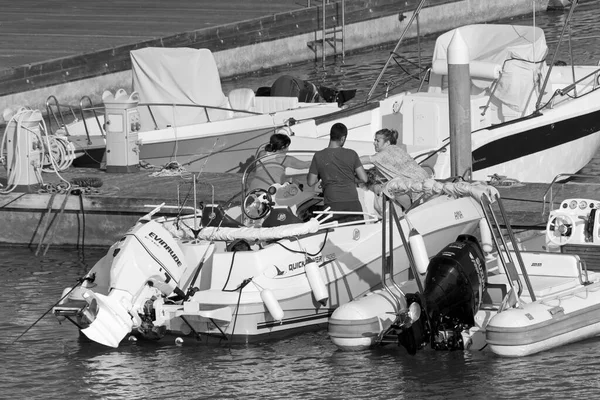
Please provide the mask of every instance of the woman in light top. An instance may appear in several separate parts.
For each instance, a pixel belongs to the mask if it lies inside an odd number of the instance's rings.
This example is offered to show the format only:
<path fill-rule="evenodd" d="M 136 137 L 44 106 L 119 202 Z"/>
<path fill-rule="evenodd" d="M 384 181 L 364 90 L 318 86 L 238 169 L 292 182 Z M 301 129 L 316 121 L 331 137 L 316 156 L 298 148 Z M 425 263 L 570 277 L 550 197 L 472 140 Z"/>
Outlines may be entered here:
<path fill-rule="evenodd" d="M 266 155 L 271 155 L 256 163 L 251 178 L 248 188 L 252 189 L 259 188 L 268 189 L 272 184 L 277 183 L 281 184 L 285 182 L 286 178 L 285 173 L 285 168 L 288 167 L 296 169 L 306 169 L 310 167 L 311 161 L 302 161 L 292 156 L 286 154 L 291 143 L 291 139 L 288 135 L 275 133 L 271 136 L 269 143 L 265 146 L 265 150 L 260 151 L 257 158 L 260 158 Z"/>
<path fill-rule="evenodd" d="M 382 129 L 375 133 L 374 144 L 376 154 L 365 156 L 361 156 L 360 161 L 364 164 L 371 164 L 375 166 L 380 174 L 387 180 L 402 176 L 406 179 L 420 181 L 430 178 L 430 174 L 424 169 L 403 149 L 397 145 L 398 133 L 396 130 Z M 419 195 L 413 194 L 410 196 L 406 195 L 396 196 L 395 200 L 406 210 Z M 378 195 L 381 188 L 375 187 L 374 190 Z"/>

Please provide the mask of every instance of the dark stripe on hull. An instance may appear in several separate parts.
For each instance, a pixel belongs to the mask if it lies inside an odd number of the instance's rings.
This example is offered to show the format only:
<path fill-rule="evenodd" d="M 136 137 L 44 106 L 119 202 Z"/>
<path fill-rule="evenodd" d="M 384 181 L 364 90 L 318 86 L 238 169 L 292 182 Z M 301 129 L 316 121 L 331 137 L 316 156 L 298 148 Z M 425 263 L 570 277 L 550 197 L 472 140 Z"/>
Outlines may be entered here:
<path fill-rule="evenodd" d="M 529 345 L 554 338 L 561 335 L 565 335 L 591 326 L 600 323 L 600 305 L 596 304 L 580 310 L 574 311 L 568 314 L 558 314 L 558 316 L 550 320 L 527 326 L 515 327 L 486 326 L 486 340 L 488 344 L 499 346 L 522 346 Z M 586 336 L 590 337 L 595 336 L 598 332 Z M 574 292 L 575 295 L 581 292 Z M 570 342 L 567 338 L 566 343 Z M 489 322 L 493 323 L 493 319 Z"/>
<path fill-rule="evenodd" d="M 329 312 L 297 317 L 287 319 L 283 319 L 281 323 L 277 321 L 269 321 L 257 324 L 257 330 L 275 327 L 276 326 L 286 325 L 309 322 L 326 318 L 328 319 L 332 314 L 334 310 L 332 309 L 328 311 Z"/>
<path fill-rule="evenodd" d="M 600 111 L 596 111 L 536 128 L 493 141 L 473 151 L 473 170 L 477 171 L 511 161 L 580 139 L 600 131 Z M 507 126 L 507 124 L 500 124 L 487 129 L 492 130 Z M 512 120 L 510 125 L 515 124 Z"/>

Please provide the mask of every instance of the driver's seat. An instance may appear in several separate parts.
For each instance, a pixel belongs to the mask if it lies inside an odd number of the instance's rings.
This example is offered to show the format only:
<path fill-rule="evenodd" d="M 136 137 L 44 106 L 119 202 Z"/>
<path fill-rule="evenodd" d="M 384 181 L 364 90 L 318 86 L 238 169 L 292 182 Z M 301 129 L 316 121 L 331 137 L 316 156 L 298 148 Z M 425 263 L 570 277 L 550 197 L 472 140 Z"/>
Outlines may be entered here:
<path fill-rule="evenodd" d="M 266 217 L 261 226 L 266 228 L 298 223 L 304 222 L 294 214 L 289 206 L 274 206 L 267 217 Z"/>

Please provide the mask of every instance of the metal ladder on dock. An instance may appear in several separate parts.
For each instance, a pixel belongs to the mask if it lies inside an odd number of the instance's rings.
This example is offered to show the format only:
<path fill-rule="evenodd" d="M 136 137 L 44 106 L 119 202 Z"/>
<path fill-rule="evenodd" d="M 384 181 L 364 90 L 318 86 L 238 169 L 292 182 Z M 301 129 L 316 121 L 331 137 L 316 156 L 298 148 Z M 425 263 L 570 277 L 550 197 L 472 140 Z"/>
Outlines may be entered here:
<path fill-rule="evenodd" d="M 317 58 L 317 53 L 320 45 L 322 63 L 325 64 L 326 52 L 326 44 L 332 47 L 334 56 L 338 56 L 338 44 L 341 44 L 341 50 L 342 62 L 345 58 L 345 0 L 329 1 L 331 0 L 322 0 L 321 11 L 321 37 L 307 43 L 308 47 L 312 49 L 315 54 L 315 58 Z M 331 21 L 329 29 L 327 26 L 327 8 L 334 10 L 334 15 L 329 18 Z M 311 0 L 307 0 L 307 7 L 311 7 Z M 316 30 L 315 36 L 319 33 Z M 317 10 L 320 7 L 316 6 Z"/>

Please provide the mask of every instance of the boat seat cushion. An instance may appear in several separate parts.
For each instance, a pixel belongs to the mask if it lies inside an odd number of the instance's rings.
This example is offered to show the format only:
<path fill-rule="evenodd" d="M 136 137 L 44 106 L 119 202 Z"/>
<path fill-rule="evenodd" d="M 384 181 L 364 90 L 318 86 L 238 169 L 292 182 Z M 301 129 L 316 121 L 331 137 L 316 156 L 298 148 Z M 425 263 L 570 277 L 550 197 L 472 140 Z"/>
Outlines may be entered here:
<path fill-rule="evenodd" d="M 521 251 L 520 253 L 527 271 L 529 275 L 544 276 L 569 277 L 578 278 L 580 274 L 580 260 L 579 256 L 573 254 L 553 253 L 535 252 Z M 517 263 L 516 254 L 512 250 L 510 253 L 513 260 Z M 500 273 L 504 273 L 503 268 L 499 267 Z"/>
<path fill-rule="evenodd" d="M 298 98 L 294 97 L 274 96 L 259 96 L 255 98 L 255 106 L 253 111 L 261 113 L 271 113 L 284 110 L 293 109 L 298 107 Z"/>
<path fill-rule="evenodd" d="M 580 261 L 579 256 L 569 254 L 528 252 L 524 251 L 520 253 L 531 281 L 534 292 L 537 297 L 544 297 L 558 292 L 576 287 L 581 284 L 580 271 Z M 501 266 L 498 275 L 493 275 L 488 277 L 488 283 L 494 286 L 503 285 L 508 285 L 508 280 Z M 522 283 L 524 288 L 523 295 L 527 297 L 528 293 L 523 276 L 519 274 Z M 516 256 L 514 252 L 511 252 L 512 259 L 516 262 Z M 496 302 L 500 299 L 491 297 Z M 519 268 L 516 269 L 520 272 Z"/>
<path fill-rule="evenodd" d="M 249 111 L 253 109 L 255 105 L 255 94 L 253 90 L 248 88 L 238 88 L 232 90 L 228 95 L 229 103 L 232 109 L 236 110 L 240 110 Z"/>

